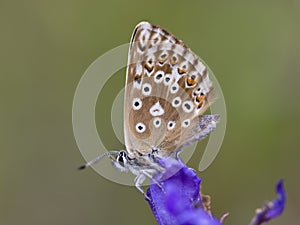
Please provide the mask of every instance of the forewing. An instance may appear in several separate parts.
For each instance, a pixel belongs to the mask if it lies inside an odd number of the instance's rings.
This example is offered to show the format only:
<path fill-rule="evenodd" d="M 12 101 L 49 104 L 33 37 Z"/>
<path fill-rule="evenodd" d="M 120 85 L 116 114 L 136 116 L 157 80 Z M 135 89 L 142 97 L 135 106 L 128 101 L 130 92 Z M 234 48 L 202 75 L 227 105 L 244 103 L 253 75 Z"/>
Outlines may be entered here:
<path fill-rule="evenodd" d="M 133 33 L 129 50 L 126 80 L 124 113 L 124 122 L 125 144 L 129 153 L 138 153 L 142 155 L 148 154 L 154 149 L 159 149 L 161 155 L 169 154 L 193 139 L 195 132 L 199 132 L 199 121 L 201 116 L 213 101 L 214 97 L 211 81 L 209 79 L 207 68 L 199 59 L 184 43 L 162 28 L 145 22 L 138 24 Z"/>

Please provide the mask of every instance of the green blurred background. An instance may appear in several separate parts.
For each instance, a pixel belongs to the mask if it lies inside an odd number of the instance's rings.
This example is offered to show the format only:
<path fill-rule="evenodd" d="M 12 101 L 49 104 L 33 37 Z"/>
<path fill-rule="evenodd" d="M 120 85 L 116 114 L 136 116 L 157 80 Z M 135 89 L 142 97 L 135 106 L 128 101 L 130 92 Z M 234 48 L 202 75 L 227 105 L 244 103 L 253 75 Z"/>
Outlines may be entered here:
<path fill-rule="evenodd" d="M 284 178 L 288 196 L 287 206 L 284 215 L 270 224 L 299 224 L 300 216 L 299 143 L 300 85 L 300 0 L 240 1 L 236 0 L 220 1 L 115 1 L 6 1 L 0 0 L 0 83 L 1 149 L 0 178 L 0 225 L 29 224 L 90 224 L 156 224 L 149 208 L 140 193 L 133 187 L 124 186 L 108 181 L 90 169 L 80 173 L 75 169 L 84 162 L 74 139 L 72 128 L 72 101 L 77 84 L 87 67 L 99 56 L 118 45 L 127 43 L 136 24 L 143 20 L 163 26 L 181 39 L 211 67 L 220 83 L 226 100 L 228 116 L 226 136 L 220 153 L 211 166 L 200 175 L 203 179 L 203 190 L 212 196 L 212 210 L 217 217 L 226 212 L 231 212 L 225 224 L 248 224 L 256 208 L 261 206 L 266 200 L 274 198 L 274 185 L 279 178 Z M 125 81 L 125 69 L 112 78 L 103 90 L 107 97 L 97 100 L 97 120 L 98 128 L 107 148 L 119 150 L 122 146 L 117 140 L 109 123 L 111 102 Z M 188 165 L 197 169 L 201 154 L 201 143 L 199 149 Z"/>

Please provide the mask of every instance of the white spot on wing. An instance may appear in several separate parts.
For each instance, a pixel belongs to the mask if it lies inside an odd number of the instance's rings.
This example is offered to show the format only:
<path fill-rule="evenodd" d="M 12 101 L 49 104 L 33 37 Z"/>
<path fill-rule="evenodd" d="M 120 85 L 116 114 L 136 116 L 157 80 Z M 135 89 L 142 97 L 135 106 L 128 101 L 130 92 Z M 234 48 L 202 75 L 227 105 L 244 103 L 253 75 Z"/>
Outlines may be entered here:
<path fill-rule="evenodd" d="M 149 57 L 146 62 L 149 66 L 154 66 L 155 61 L 154 57 L 155 56 L 151 54 L 150 56 L 149 54 Z"/>
<path fill-rule="evenodd" d="M 169 130 L 173 130 L 174 129 L 176 124 L 175 121 L 169 121 L 167 125 L 167 129 Z"/>
<path fill-rule="evenodd" d="M 170 91 L 173 95 L 175 93 L 179 90 L 179 86 L 177 82 L 175 82 L 175 83 L 171 85 L 170 90 Z"/>
<path fill-rule="evenodd" d="M 151 38 L 151 44 L 154 46 L 160 43 L 161 39 L 161 37 L 159 33 L 154 33 L 154 34 Z"/>
<path fill-rule="evenodd" d="M 188 69 L 188 63 L 185 61 L 181 63 L 179 67 L 179 68 L 183 69 L 187 71 Z"/>
<path fill-rule="evenodd" d="M 133 84 L 133 87 L 139 89 L 141 89 L 142 83 L 143 82 L 138 83 L 136 80 Z"/>
<path fill-rule="evenodd" d="M 169 86 L 172 81 L 171 79 L 171 75 L 167 74 L 166 76 L 165 74 L 164 80 L 164 84 L 165 86 Z"/>
<path fill-rule="evenodd" d="M 172 102 L 172 106 L 174 107 L 178 107 L 181 103 L 182 102 L 180 97 L 179 96 L 175 98 L 174 98 Z"/>
<path fill-rule="evenodd" d="M 166 51 L 164 51 L 160 54 L 158 62 L 160 65 L 164 65 L 167 61 L 168 57 L 168 52 Z"/>
<path fill-rule="evenodd" d="M 150 109 L 150 114 L 153 116 L 160 116 L 164 114 L 164 110 L 160 104 L 159 101 L 153 105 Z"/>
<path fill-rule="evenodd" d="M 140 98 L 134 98 L 133 101 L 132 106 L 134 110 L 139 110 L 142 106 L 142 102 Z"/>
<path fill-rule="evenodd" d="M 189 101 L 186 101 L 182 103 L 182 107 L 184 111 L 184 112 L 189 113 L 194 109 L 194 105 L 193 102 L 188 100 Z"/>
<path fill-rule="evenodd" d="M 164 72 L 162 71 L 157 71 L 154 77 L 154 81 L 157 83 L 161 83 L 163 81 L 164 77 Z"/>
<path fill-rule="evenodd" d="M 152 86 L 148 83 L 145 83 L 142 88 L 142 94 L 146 96 L 150 95 L 152 90 Z"/>
<path fill-rule="evenodd" d="M 137 63 L 136 66 L 136 74 L 142 74 L 142 65 L 139 63 Z"/>
<path fill-rule="evenodd" d="M 158 118 L 154 118 L 153 123 L 156 128 L 160 127 L 161 123 L 161 119 L 157 117 Z"/>
<path fill-rule="evenodd" d="M 182 127 L 187 128 L 190 124 L 190 119 L 187 119 L 182 122 Z"/>
<path fill-rule="evenodd" d="M 137 132 L 140 133 L 141 133 L 145 132 L 146 128 L 145 124 L 144 124 L 140 122 L 138 123 L 137 123 L 135 127 Z"/>
<path fill-rule="evenodd" d="M 150 33 L 147 29 L 143 29 L 145 30 L 142 30 L 140 34 L 140 38 L 139 40 L 142 46 L 146 46 L 144 45 L 148 42 L 146 41 L 149 41 Z"/>

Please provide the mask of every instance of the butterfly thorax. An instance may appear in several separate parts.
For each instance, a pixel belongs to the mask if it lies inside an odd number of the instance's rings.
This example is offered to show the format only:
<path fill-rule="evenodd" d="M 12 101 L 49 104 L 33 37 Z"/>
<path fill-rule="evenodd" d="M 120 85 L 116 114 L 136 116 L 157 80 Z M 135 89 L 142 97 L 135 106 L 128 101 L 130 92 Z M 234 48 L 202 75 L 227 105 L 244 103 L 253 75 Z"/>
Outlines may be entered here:
<path fill-rule="evenodd" d="M 151 154 L 134 156 L 129 154 L 126 150 L 122 150 L 115 159 L 112 160 L 113 165 L 119 170 L 123 172 L 127 172 L 129 171 L 135 175 L 137 176 L 144 175 L 151 179 L 152 179 L 154 175 L 164 172 L 164 168 L 159 164 L 158 159 L 161 158 L 157 156 L 155 151 Z"/>

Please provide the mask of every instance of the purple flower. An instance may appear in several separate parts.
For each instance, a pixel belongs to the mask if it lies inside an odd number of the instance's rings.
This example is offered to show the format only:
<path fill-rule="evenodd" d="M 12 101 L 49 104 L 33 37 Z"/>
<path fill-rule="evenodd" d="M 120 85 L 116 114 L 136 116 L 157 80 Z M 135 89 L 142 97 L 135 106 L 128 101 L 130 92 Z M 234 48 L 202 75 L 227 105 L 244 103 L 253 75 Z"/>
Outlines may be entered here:
<path fill-rule="evenodd" d="M 165 168 L 166 172 L 155 177 L 163 188 L 152 182 L 147 192 L 149 198 L 148 202 L 155 217 L 159 225 L 220 225 L 221 223 L 210 215 L 203 208 L 200 193 L 200 184 L 201 180 L 193 170 L 189 168 L 182 162 L 174 159 L 165 159 L 160 162 Z"/>
<path fill-rule="evenodd" d="M 158 162 L 166 169 L 165 173 L 156 175 L 154 178 L 156 182 L 151 182 L 150 186 L 147 192 L 149 198 L 147 200 L 154 215 L 159 225 L 221 225 L 221 222 L 210 214 L 203 205 L 202 198 L 200 194 L 200 186 L 201 180 L 197 175 L 193 169 L 187 167 L 184 163 L 179 160 L 170 158 L 166 159 L 162 159 Z M 264 224 L 268 221 L 280 215 L 284 210 L 286 198 L 285 191 L 283 187 L 283 182 L 281 179 L 277 184 L 276 189 L 278 196 L 278 198 L 266 204 L 262 209 L 258 210 L 250 225 L 259 225 Z M 226 217 L 226 213 L 221 220 L 222 221 Z"/>
<path fill-rule="evenodd" d="M 286 196 L 283 184 L 283 180 L 279 180 L 276 186 L 276 190 L 278 197 L 274 200 L 265 204 L 262 208 L 257 210 L 257 212 L 255 216 L 252 220 L 250 224 L 251 225 L 258 225 L 263 224 L 268 221 L 277 217 L 282 213 L 285 207 L 286 197 Z"/>

